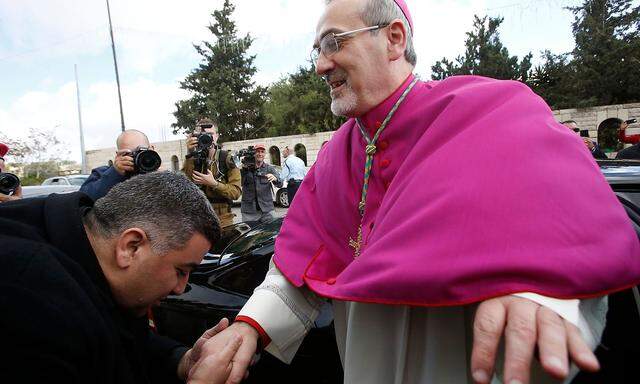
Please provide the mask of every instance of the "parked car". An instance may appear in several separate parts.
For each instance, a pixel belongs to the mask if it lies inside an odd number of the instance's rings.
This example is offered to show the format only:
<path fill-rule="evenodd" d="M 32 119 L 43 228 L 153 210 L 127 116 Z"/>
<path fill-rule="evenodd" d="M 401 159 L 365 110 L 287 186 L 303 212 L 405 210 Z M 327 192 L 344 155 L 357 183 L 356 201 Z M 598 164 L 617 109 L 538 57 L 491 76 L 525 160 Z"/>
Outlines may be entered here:
<path fill-rule="evenodd" d="M 22 187 L 23 198 L 37 197 L 46 196 L 53 193 L 69 193 L 78 191 L 80 188 L 80 186 L 74 185 L 42 185 L 38 186 L 26 186 Z"/>
<path fill-rule="evenodd" d="M 201 264 L 191 275 L 184 294 L 177 296 L 170 296 L 153 310 L 155 324 L 159 333 L 167 335 L 188 345 L 192 345 L 204 331 L 214 325 L 223 317 L 234 319 L 255 288 L 265 277 L 274 248 L 275 238 L 282 224 L 282 217 L 270 222 L 256 225 L 241 223 L 223 228 L 223 237 L 205 257 Z M 311 331 L 305 339 L 291 365 L 286 365 L 267 353 L 263 353 L 261 359 L 251 370 L 250 377 L 243 383 L 286 382 L 296 382 L 302 380 L 306 383 L 342 383 L 342 370 L 337 349 L 333 327 L 333 314 L 331 304 L 325 304 Z"/>
<path fill-rule="evenodd" d="M 209 327 L 213 326 L 223 317 L 234 318 L 252 293 L 255 287 L 261 283 L 267 271 L 269 260 L 273 254 L 275 240 L 283 220 L 277 219 L 271 222 L 255 226 L 244 223 L 224 228 L 223 238 L 205 258 L 202 263 L 191 275 L 185 294 L 178 296 L 170 296 L 154 309 L 155 323 L 160 333 L 168 335 L 190 345 Z M 602 364 L 602 370 L 596 374 L 581 373 L 573 380 L 573 384 L 600 383 L 640 383 L 640 373 L 635 369 L 640 357 L 640 301 L 636 301 L 634 294 L 638 292 L 635 287 L 609 296 L 610 309 L 607 315 L 607 323 L 601 344 L 596 352 Z M 315 324 L 315 328 L 308 335 L 290 367 L 285 365 L 267 353 L 263 354 L 262 359 L 252 370 L 248 382 L 293 382 L 318 383 L 342 383 L 342 370 L 334 338 L 331 307 L 327 306 Z M 598 161 L 602 171 L 630 218 L 640 238 L 640 161 Z"/>
<path fill-rule="evenodd" d="M 640 359 L 640 294 L 637 286 L 626 290 L 609 295 L 608 300 L 609 309 L 607 315 L 606 326 L 600 343 L 595 353 L 601 365 L 601 371 L 593 374 L 582 372 L 573 380 L 571 384 L 620 383 L 640 383 L 640 373 L 636 367 Z M 630 218 L 637 233 L 640 238 L 640 161 L 626 160 L 598 160 L 601 170 Z"/>
<path fill-rule="evenodd" d="M 90 175 L 79 174 L 81 175 L 60 176 L 52 177 L 44 180 L 40 186 L 26 186 L 22 187 L 23 198 L 25 198 L 46 196 L 53 193 L 69 193 L 78 191 L 83 183 Z"/>
<path fill-rule="evenodd" d="M 42 182 L 41 186 L 58 185 L 69 185 L 76 186 L 80 187 L 86 180 L 90 175 L 81 174 L 77 175 L 61 176 L 51 177 L 46 179 Z"/>

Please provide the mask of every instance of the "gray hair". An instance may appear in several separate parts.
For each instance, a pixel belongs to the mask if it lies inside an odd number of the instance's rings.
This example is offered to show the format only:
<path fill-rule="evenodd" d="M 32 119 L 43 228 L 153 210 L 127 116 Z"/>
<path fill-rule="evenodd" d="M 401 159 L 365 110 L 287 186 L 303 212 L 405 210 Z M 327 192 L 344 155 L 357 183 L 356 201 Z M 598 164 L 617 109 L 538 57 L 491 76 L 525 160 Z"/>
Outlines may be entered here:
<path fill-rule="evenodd" d="M 220 225 L 217 217 L 202 191 L 182 174 L 167 172 L 154 172 L 133 177 L 114 186 L 106 196 L 97 200 L 93 207 L 85 217 L 85 223 L 91 231 L 105 238 L 112 238 L 131 228 L 140 228 L 145 231 L 155 252 L 163 254 L 169 251 L 183 249 L 195 233 L 200 233 L 213 244 L 220 239 Z"/>
<path fill-rule="evenodd" d="M 415 67 L 417 62 L 417 56 L 414 48 L 413 39 L 413 32 L 407 19 L 401 9 L 395 2 L 394 0 L 367 0 L 361 14 L 362 21 L 368 26 L 381 25 L 389 24 L 396 19 L 400 19 L 404 25 L 407 32 L 407 43 L 404 54 L 406 60 Z M 330 4 L 332 0 L 326 0 L 326 4 Z M 371 33 L 376 33 L 379 31 L 374 31 Z"/>

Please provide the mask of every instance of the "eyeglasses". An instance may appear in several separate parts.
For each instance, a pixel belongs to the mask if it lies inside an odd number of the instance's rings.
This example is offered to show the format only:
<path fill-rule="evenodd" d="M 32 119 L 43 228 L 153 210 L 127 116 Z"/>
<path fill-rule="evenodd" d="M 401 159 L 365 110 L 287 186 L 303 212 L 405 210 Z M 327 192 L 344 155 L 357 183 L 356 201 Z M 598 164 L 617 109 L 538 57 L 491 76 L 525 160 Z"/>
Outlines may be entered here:
<path fill-rule="evenodd" d="M 387 24 L 383 25 L 379 25 L 362 28 L 337 34 L 332 32 L 325 35 L 320 41 L 319 45 L 313 47 L 310 55 L 311 61 L 315 64 L 318 60 L 321 53 L 326 57 L 330 57 L 340 50 L 341 43 L 361 32 L 378 30 L 389 25 Z"/>

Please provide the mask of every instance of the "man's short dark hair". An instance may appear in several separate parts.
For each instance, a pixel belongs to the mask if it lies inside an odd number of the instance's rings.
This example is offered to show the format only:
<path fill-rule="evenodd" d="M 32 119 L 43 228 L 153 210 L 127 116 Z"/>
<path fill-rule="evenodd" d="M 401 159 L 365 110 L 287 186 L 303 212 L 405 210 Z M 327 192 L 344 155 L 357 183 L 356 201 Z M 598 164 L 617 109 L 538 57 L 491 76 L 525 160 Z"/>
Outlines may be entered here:
<path fill-rule="evenodd" d="M 202 191 L 182 174 L 165 171 L 145 174 L 133 177 L 114 186 L 106 196 L 97 200 L 94 206 L 85 217 L 85 224 L 99 235 L 110 239 L 130 228 L 142 228 L 149 238 L 155 252 L 162 253 L 172 250 L 183 249 L 195 233 L 200 233 L 213 244 L 220 239 L 220 224 L 212 208 Z"/>

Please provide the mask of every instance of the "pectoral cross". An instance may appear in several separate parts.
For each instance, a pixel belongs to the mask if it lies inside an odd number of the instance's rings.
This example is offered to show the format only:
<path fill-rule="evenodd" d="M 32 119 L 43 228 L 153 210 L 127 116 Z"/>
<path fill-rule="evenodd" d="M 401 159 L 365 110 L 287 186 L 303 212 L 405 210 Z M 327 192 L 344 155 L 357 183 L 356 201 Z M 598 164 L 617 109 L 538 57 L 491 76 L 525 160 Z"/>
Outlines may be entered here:
<path fill-rule="evenodd" d="M 349 240 L 349 247 L 353 248 L 354 250 L 354 259 L 360 256 L 360 252 L 362 243 L 362 225 L 359 225 L 357 238 L 354 241 L 354 239 L 350 237 Z"/>

